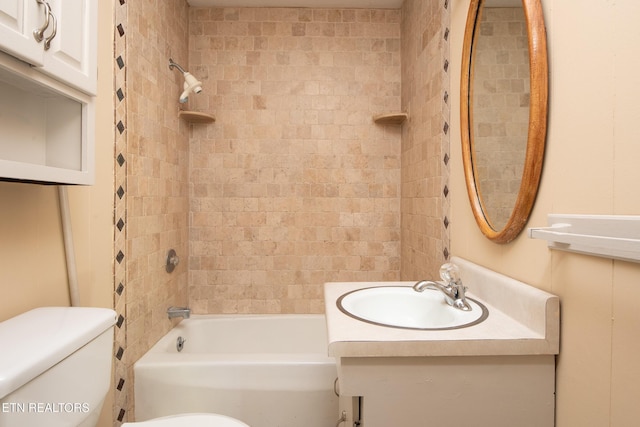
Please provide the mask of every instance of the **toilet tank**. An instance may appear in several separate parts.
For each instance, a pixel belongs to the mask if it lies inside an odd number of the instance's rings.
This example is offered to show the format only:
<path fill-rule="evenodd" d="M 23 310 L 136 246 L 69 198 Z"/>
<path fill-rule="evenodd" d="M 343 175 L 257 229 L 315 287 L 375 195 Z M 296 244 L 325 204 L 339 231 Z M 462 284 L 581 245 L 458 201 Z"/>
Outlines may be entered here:
<path fill-rule="evenodd" d="M 111 374 L 113 335 L 113 326 L 115 322 L 115 313 L 112 309 L 81 307 L 45 307 L 32 310 L 0 323 L 0 342 L 2 346 L 0 353 L 0 427 L 57 427 L 94 426 L 100 414 L 103 401 L 109 389 Z"/>

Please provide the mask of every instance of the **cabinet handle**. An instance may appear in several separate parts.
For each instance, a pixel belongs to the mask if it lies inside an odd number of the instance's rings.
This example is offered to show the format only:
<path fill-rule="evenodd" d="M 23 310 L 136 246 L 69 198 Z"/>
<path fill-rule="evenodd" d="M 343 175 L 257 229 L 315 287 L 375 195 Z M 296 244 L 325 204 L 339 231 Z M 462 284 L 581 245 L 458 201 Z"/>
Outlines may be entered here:
<path fill-rule="evenodd" d="M 33 35 L 37 42 L 41 42 L 44 38 L 44 31 L 48 28 L 49 24 L 49 18 L 51 15 L 51 8 L 47 1 L 41 0 L 36 0 L 37 3 L 45 6 L 45 20 L 42 26 L 33 30 Z"/>
<path fill-rule="evenodd" d="M 55 16 L 51 11 L 49 8 L 49 14 L 53 21 L 53 29 L 51 33 L 45 40 L 44 44 L 44 48 L 45 50 L 49 50 L 51 42 L 55 37 L 57 33 L 57 20 Z"/>

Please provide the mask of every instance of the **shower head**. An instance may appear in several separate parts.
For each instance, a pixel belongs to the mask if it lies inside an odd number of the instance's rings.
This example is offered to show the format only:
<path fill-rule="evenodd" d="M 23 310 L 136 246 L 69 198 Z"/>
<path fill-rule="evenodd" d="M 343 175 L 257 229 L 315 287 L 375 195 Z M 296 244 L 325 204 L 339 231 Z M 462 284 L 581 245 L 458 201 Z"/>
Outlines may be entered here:
<path fill-rule="evenodd" d="M 183 74 L 185 79 L 184 86 L 184 90 L 180 96 L 179 101 L 181 103 L 187 102 L 189 94 L 192 92 L 199 93 L 202 91 L 202 83 L 195 78 L 194 76 L 187 72 Z"/>
<path fill-rule="evenodd" d="M 185 80 L 183 87 L 184 89 L 179 99 L 179 103 L 186 103 L 191 92 L 198 93 L 202 92 L 202 83 L 199 81 L 191 74 L 187 71 L 183 69 L 180 65 L 176 63 L 170 58 L 169 61 L 169 69 L 177 68 L 182 73 Z"/>

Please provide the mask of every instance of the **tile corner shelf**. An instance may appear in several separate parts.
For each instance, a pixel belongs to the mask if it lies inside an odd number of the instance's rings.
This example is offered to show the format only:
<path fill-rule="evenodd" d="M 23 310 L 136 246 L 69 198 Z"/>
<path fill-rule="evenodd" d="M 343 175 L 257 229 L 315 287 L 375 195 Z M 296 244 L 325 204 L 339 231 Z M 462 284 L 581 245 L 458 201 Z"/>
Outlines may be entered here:
<path fill-rule="evenodd" d="M 373 116 L 373 121 L 378 124 L 389 125 L 401 125 L 408 117 L 408 113 L 388 113 L 386 114 L 381 114 Z"/>
<path fill-rule="evenodd" d="M 209 114 L 200 112 L 192 111 L 187 111 L 181 110 L 177 115 L 189 123 L 197 124 L 195 123 L 211 123 L 215 122 L 215 117 Z"/>
<path fill-rule="evenodd" d="M 582 215 L 548 214 L 548 227 L 529 228 L 528 233 L 529 237 L 535 239 L 547 240 L 549 248 L 559 250 L 634 262 L 640 262 L 640 216 L 628 215 Z"/>

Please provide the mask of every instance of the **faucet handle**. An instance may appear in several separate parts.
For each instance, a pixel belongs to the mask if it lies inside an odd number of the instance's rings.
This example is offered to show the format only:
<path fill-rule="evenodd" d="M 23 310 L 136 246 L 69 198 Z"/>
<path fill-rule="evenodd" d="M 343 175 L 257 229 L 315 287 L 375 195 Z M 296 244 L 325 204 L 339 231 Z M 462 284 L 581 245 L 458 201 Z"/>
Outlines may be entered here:
<path fill-rule="evenodd" d="M 173 272 L 179 262 L 179 257 L 178 257 L 176 252 L 174 249 L 170 249 L 167 256 L 165 268 L 166 272 L 169 273 Z"/>
<path fill-rule="evenodd" d="M 440 268 L 440 276 L 443 281 L 448 285 L 456 283 L 460 280 L 460 275 L 458 266 L 452 263 L 444 263 Z"/>

